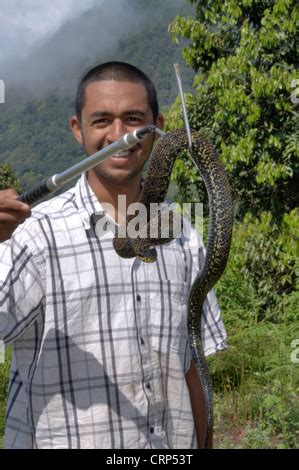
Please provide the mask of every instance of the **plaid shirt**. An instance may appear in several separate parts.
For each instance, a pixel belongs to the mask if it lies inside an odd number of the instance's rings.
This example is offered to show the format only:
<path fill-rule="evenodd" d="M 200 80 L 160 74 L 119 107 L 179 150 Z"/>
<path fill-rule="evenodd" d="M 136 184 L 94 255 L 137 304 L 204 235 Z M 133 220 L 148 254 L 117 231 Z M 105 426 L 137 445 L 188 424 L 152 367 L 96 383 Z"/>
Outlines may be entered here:
<path fill-rule="evenodd" d="M 122 259 L 113 251 L 111 231 L 98 236 L 94 225 L 100 217 L 107 217 L 83 175 L 74 188 L 37 206 L 33 211 L 32 217 L 16 230 L 11 240 L 0 244 L 1 273 L 0 278 L 0 338 L 14 346 L 7 406 L 6 435 L 6 448 L 194 448 L 196 444 L 193 418 L 185 375 L 191 365 L 186 329 L 187 303 L 189 288 L 203 261 L 204 249 L 194 229 L 190 226 L 188 235 L 157 248 L 158 258 L 156 263 L 143 263 L 136 259 Z M 205 351 L 207 355 L 225 347 L 226 336 L 214 293 L 210 292 L 204 307 L 202 334 Z"/>

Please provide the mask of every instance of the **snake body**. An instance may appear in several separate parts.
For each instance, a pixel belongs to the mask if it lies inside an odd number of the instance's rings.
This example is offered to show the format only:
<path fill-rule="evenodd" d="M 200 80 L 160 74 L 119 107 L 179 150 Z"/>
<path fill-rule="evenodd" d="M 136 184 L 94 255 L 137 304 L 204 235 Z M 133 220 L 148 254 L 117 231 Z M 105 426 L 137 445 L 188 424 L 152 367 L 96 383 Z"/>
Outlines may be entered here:
<path fill-rule="evenodd" d="M 201 327 L 203 304 L 208 293 L 219 279 L 225 268 L 229 253 L 233 220 L 233 202 L 229 182 L 224 168 L 214 147 L 202 136 L 198 133 L 192 133 L 192 148 L 188 149 L 188 139 L 185 130 L 181 129 L 167 134 L 159 141 L 151 158 L 146 179 L 141 194 L 139 201 L 146 206 L 148 217 L 146 222 L 149 228 L 152 223 L 162 223 L 150 219 L 150 203 L 156 203 L 160 204 L 165 200 L 175 159 L 182 151 L 187 149 L 204 182 L 209 197 L 209 227 L 205 261 L 204 265 L 194 281 L 190 290 L 188 301 L 187 324 L 188 338 L 193 358 L 204 393 L 206 408 L 206 430 L 203 448 L 208 448 L 212 446 L 213 413 L 211 380 L 204 354 L 201 336 Z M 155 261 L 157 255 L 154 245 L 167 242 L 174 237 L 162 238 L 121 238 L 118 233 L 114 239 L 114 247 L 118 254 L 125 258 L 138 257 L 143 261 Z M 126 221 L 128 225 L 133 216 L 129 216 Z"/>

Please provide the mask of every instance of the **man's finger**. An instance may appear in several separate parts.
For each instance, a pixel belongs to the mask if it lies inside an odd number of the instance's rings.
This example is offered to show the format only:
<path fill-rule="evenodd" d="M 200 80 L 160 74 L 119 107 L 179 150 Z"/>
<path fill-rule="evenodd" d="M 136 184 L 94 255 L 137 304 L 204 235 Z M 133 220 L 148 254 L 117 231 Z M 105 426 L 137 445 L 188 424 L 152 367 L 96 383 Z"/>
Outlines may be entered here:
<path fill-rule="evenodd" d="M 25 214 L 19 211 L 1 211 L 0 214 L 0 224 L 9 224 L 7 225 L 14 224 L 20 224 L 24 222 L 29 215 L 25 215 Z"/>
<path fill-rule="evenodd" d="M 13 210 L 22 212 L 30 214 L 31 212 L 30 206 L 19 201 L 15 198 L 19 195 L 16 194 L 18 193 L 14 194 L 8 192 L 10 190 L 4 191 L 0 192 L 0 212 Z"/>

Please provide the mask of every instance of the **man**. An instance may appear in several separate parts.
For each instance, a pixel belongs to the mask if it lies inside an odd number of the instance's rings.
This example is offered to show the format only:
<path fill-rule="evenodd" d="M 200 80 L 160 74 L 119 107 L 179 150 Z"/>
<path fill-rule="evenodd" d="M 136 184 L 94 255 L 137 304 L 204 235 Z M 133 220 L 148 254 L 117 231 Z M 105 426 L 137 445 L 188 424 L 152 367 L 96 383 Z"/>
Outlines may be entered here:
<path fill-rule="evenodd" d="M 75 187 L 33 209 L 16 201 L 16 193 L 10 190 L 0 192 L 0 256 L 1 262 L 0 335 L 6 343 L 12 343 L 14 348 L 7 408 L 6 448 L 190 448 L 202 446 L 205 430 L 205 411 L 202 387 L 191 360 L 186 331 L 187 300 L 190 287 L 203 262 L 203 247 L 194 230 L 190 228 L 190 236 L 178 239 L 157 248 L 158 262 L 147 264 L 137 259 L 121 259 L 112 247 L 112 233 L 97 233 L 97 224 L 105 218 L 110 223 L 122 222 L 125 215 L 118 210 L 117 199 L 119 194 L 125 195 L 127 205 L 138 200 L 140 194 L 142 169 L 152 150 L 154 136 L 148 135 L 131 149 L 110 158 L 81 177 Z M 155 88 L 145 74 L 127 63 L 110 62 L 94 68 L 85 75 L 79 84 L 76 101 L 76 114 L 70 121 L 73 134 L 89 155 L 113 142 L 126 133 L 149 124 L 163 128 L 163 117 L 159 112 Z M 202 334 L 206 355 L 225 347 L 225 332 L 215 297 L 212 291 L 205 304 Z M 115 220 L 102 209 L 105 202 L 115 209 Z"/>

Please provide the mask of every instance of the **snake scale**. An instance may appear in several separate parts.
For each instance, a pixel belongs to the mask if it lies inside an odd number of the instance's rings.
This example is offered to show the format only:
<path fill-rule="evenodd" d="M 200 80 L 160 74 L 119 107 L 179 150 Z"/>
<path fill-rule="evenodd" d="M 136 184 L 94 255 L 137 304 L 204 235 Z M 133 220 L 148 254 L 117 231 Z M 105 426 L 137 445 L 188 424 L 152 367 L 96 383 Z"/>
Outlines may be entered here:
<path fill-rule="evenodd" d="M 151 158 L 146 178 L 139 201 L 145 205 L 149 215 L 151 203 L 161 203 L 165 200 L 175 159 L 182 151 L 187 149 L 204 182 L 209 197 L 209 227 L 205 261 L 204 265 L 194 281 L 189 292 L 187 318 L 187 325 L 188 337 L 194 363 L 204 392 L 206 408 L 206 430 L 203 448 L 212 448 L 213 411 L 211 379 L 204 355 L 201 334 L 201 322 L 203 303 L 208 293 L 219 279 L 225 268 L 229 253 L 233 221 L 233 202 L 229 182 L 224 168 L 215 149 L 207 139 L 198 133 L 192 133 L 192 148 L 188 150 L 188 139 L 185 129 L 180 129 L 169 133 L 159 140 Z M 116 233 L 113 243 L 115 250 L 121 257 L 128 258 L 137 256 L 144 261 L 155 261 L 157 255 L 154 245 L 169 242 L 171 238 L 160 238 L 153 239 L 147 238 L 122 238 Z M 127 225 L 133 216 L 127 216 Z M 147 224 L 153 223 L 148 215 Z"/>

